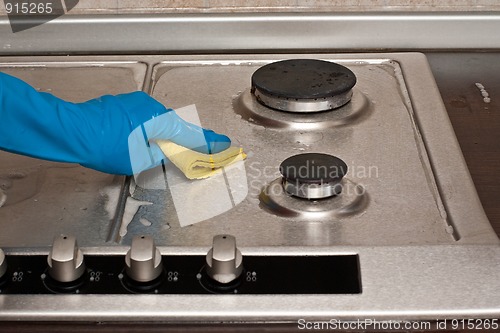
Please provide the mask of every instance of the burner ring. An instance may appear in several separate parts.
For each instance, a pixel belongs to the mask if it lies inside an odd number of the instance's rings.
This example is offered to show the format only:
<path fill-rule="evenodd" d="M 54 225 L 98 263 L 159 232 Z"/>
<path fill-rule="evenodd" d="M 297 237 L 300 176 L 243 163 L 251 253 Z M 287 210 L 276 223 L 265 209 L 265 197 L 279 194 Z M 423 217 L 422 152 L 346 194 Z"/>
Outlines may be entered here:
<path fill-rule="evenodd" d="M 283 180 L 283 186 L 286 192 L 291 195 L 301 198 L 308 199 L 321 199 L 330 197 L 338 195 L 342 192 L 342 186 L 341 182 L 333 183 L 307 184 L 301 183 L 297 181 L 293 182 L 287 180 Z"/>
<path fill-rule="evenodd" d="M 286 192 L 294 196 L 307 199 L 322 199 L 340 194 L 342 190 L 342 186 L 341 182 L 348 169 L 346 163 L 339 158 L 331 155 L 319 153 L 306 153 L 292 156 L 283 161 L 280 166 L 280 172 L 283 177 L 283 186 Z"/>
<path fill-rule="evenodd" d="M 307 131 L 311 130 L 320 131 L 335 127 L 341 127 L 347 125 L 351 125 L 362 121 L 369 117 L 373 111 L 373 107 L 368 97 L 358 90 L 353 88 L 353 96 L 350 102 L 341 108 L 333 111 L 301 113 L 286 112 L 282 112 L 271 109 L 258 102 L 255 97 L 248 88 L 233 99 L 233 108 L 234 112 L 246 120 L 253 124 L 271 128 L 282 128 L 296 130 Z"/>
<path fill-rule="evenodd" d="M 329 110 L 340 107 L 350 101 L 352 94 L 352 89 L 356 83 L 356 77 L 353 72 L 346 67 L 333 62 L 314 59 L 290 59 L 267 64 L 256 70 L 252 76 L 252 92 L 260 103 L 274 109 L 291 112 L 316 112 Z"/>
<path fill-rule="evenodd" d="M 335 96 L 318 99 L 279 98 L 271 95 L 268 95 L 256 88 L 255 87 L 252 91 L 258 101 L 262 104 L 271 108 L 276 109 L 281 111 L 301 113 L 318 112 L 330 110 L 338 108 L 348 103 L 351 99 L 353 94 L 352 89 L 346 92 Z"/>

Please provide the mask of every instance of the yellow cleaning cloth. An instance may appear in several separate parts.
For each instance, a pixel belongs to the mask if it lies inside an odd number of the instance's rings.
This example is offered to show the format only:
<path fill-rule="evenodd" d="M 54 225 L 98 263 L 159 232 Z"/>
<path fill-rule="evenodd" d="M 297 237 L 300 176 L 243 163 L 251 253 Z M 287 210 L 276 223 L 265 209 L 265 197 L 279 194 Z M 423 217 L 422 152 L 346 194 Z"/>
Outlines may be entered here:
<path fill-rule="evenodd" d="M 187 178 L 192 179 L 200 179 L 207 178 L 219 172 L 221 168 L 245 159 L 246 155 L 240 147 L 231 147 L 219 153 L 213 154 L 204 154 L 196 152 L 167 140 L 157 140 L 155 141 L 168 159 L 182 171 Z"/>

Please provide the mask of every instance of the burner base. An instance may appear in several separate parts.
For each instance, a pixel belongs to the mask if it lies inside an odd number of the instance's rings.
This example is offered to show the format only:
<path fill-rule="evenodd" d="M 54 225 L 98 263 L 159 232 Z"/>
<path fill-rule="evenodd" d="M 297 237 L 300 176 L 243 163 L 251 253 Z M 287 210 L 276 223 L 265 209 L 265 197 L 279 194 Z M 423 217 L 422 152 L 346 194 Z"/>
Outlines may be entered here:
<path fill-rule="evenodd" d="M 276 215 L 286 217 L 297 217 L 318 220 L 347 217 L 356 215 L 365 210 L 369 203 L 369 197 L 364 187 L 353 182 L 345 178 L 342 183 L 343 187 L 341 195 L 336 196 L 319 200 L 313 200 L 303 199 L 292 196 L 285 191 L 282 184 L 282 179 L 278 178 L 263 189 L 259 196 L 260 202 L 260 206 L 266 210 Z"/>
<path fill-rule="evenodd" d="M 288 112 L 271 109 L 259 103 L 251 93 L 250 89 L 246 89 L 237 97 L 233 101 L 233 108 L 237 114 L 241 115 L 243 119 L 253 123 L 267 127 L 300 130 L 319 130 L 336 127 L 354 124 L 370 115 L 372 111 L 372 106 L 368 98 L 359 90 L 353 88 L 353 95 L 350 102 L 339 108 L 333 110 L 318 112 Z"/>

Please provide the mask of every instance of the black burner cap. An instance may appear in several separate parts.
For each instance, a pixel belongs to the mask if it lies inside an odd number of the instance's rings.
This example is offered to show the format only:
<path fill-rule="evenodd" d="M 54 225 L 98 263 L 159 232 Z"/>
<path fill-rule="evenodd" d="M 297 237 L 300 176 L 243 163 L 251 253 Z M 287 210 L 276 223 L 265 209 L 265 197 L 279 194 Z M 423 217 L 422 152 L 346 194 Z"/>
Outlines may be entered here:
<path fill-rule="evenodd" d="M 353 72 L 344 66 L 332 62 L 313 59 L 291 59 L 268 64 L 256 70 L 252 76 L 252 89 L 256 88 L 269 95 L 282 98 L 301 99 L 330 98 L 345 93 L 352 89 L 356 82 L 356 78 Z"/>
<path fill-rule="evenodd" d="M 339 182 L 347 172 L 348 168 L 345 162 L 339 158 L 331 155 L 320 153 L 306 153 L 292 156 L 283 161 L 280 166 L 280 171 L 283 177 L 288 181 L 292 181 L 307 184 L 319 184 Z"/>

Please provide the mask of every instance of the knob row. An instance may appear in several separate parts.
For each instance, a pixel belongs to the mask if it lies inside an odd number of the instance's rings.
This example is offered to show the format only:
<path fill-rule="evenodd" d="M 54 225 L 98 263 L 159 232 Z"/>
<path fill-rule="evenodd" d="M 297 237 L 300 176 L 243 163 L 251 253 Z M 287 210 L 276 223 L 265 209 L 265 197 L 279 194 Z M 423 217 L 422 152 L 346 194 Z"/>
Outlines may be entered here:
<path fill-rule="evenodd" d="M 209 278 L 221 284 L 227 284 L 239 278 L 243 271 L 243 258 L 241 252 L 236 246 L 236 240 L 234 236 L 228 235 L 218 235 L 213 238 L 213 244 L 206 257 L 206 263 L 204 271 Z M 75 236 L 60 235 L 55 238 L 47 259 L 48 267 L 47 273 L 55 282 L 68 283 L 81 279 L 86 270 L 83 253 L 78 247 Z M 151 236 L 135 236 L 132 241 L 131 247 L 125 257 L 125 273 L 130 279 L 142 283 L 150 282 L 160 277 L 163 271 L 162 257 Z M 0 279 L 7 272 L 7 265 L 4 252 L 0 248 Z"/>

